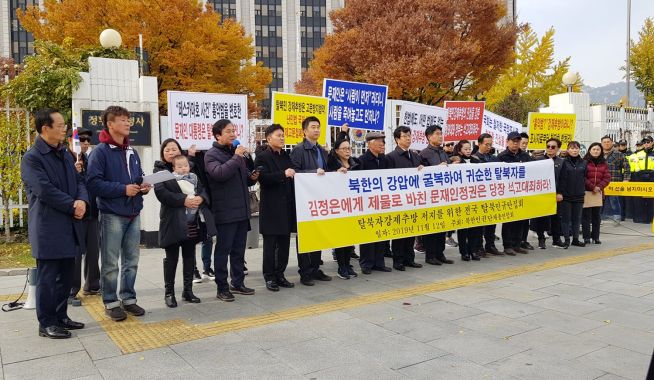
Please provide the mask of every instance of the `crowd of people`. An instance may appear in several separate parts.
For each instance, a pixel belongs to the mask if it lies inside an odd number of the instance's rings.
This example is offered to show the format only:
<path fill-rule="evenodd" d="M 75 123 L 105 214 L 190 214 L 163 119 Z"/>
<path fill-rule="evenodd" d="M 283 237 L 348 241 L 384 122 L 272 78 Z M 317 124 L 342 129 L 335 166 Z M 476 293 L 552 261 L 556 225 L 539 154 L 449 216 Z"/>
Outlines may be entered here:
<path fill-rule="evenodd" d="M 651 199 L 637 198 L 628 203 L 619 197 L 602 196 L 608 182 L 635 181 L 654 181 L 653 139 L 647 136 L 636 153 L 621 151 L 623 145 L 606 136 L 590 145 L 582 158 L 580 142 L 570 141 L 564 148 L 557 138 L 548 139 L 545 152 L 529 152 L 529 134 L 512 132 L 507 136 L 506 149 L 495 155 L 492 136 L 483 132 L 475 141 L 443 142 L 443 128 L 434 124 L 424 130 L 429 146 L 419 151 L 411 149 L 411 128 L 401 126 L 392 131 L 396 147 L 386 155 L 386 136 L 381 132 L 369 132 L 365 137 L 367 150 L 359 157 L 354 157 L 348 129 L 345 125 L 329 149 L 318 144 L 323 127 L 317 117 L 308 117 L 301 123 L 305 139 L 290 151 L 285 150 L 284 127 L 274 123 L 265 129 L 265 141 L 254 153 L 236 142 L 236 127 L 228 120 L 218 120 L 213 126 L 214 143 L 208 151 L 184 150 L 175 139 L 164 140 L 152 173 L 168 171 L 171 179 L 152 185 L 143 182 L 144 170 L 137 152 L 129 144 L 129 111 L 112 105 L 102 115 L 104 129 L 99 132 L 99 144 L 88 154 L 91 131 L 78 130 L 82 153 L 76 153 L 63 145 L 67 130 L 61 113 L 51 109 L 36 112 L 35 121 L 38 138 L 22 159 L 21 172 L 29 202 L 29 238 L 37 265 L 37 315 L 40 335 L 51 338 L 69 338 L 71 329 L 84 328 L 84 324 L 69 319 L 66 306 L 76 301 L 81 288 L 86 295 L 101 295 L 107 318 L 117 321 L 146 313 L 137 303 L 135 284 L 139 260 L 140 218 L 144 197 L 152 188 L 161 205 L 158 241 L 163 253 L 164 304 L 176 308 L 175 275 L 181 250 L 183 281 L 182 300 L 193 303 L 202 302 L 193 292 L 193 283 L 208 277 L 216 283 L 218 300 L 233 302 L 236 295 L 253 295 L 255 290 L 245 285 L 246 268 L 245 253 L 251 215 L 250 186 L 259 183 L 259 230 L 263 237 L 263 275 L 267 289 L 273 292 L 296 286 L 286 278 L 291 236 L 297 230 L 293 179 L 296 173 L 315 173 L 394 169 L 419 170 L 426 166 L 498 162 L 522 163 L 534 160 L 553 160 L 556 186 L 557 213 L 551 216 L 503 223 L 501 233 L 503 250 L 497 249 L 497 225 L 475 226 L 458 230 L 363 244 L 358 247 L 334 247 L 333 256 L 338 265 L 337 276 L 346 280 L 359 276 L 351 259 L 357 259 L 361 273 L 400 271 L 422 267 L 415 255 L 424 253 L 424 264 L 439 266 L 455 262 L 445 256 L 445 245 L 457 246 L 462 261 L 477 261 L 492 256 L 515 256 L 535 249 L 529 242 L 529 230 L 536 232 L 539 249 L 546 249 L 549 234 L 552 246 L 563 249 L 600 243 L 601 212 L 618 225 L 626 217 L 625 210 L 630 202 L 635 221 L 651 222 L 654 209 Z M 333 278 L 323 272 L 321 251 L 297 254 L 300 283 L 308 287 Z M 202 275 L 197 268 L 196 246 L 201 243 Z"/>

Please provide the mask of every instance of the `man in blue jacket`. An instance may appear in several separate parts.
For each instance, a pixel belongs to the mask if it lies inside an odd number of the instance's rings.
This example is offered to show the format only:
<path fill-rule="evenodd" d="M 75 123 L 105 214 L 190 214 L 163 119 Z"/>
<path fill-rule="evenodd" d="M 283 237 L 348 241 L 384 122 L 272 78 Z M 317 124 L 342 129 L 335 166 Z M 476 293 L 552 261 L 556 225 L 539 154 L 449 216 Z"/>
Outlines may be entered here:
<path fill-rule="evenodd" d="M 66 133 L 66 127 L 62 116 L 57 110 L 48 109 L 35 112 L 35 124 L 38 135 L 33 146 L 25 154 L 21 163 L 21 177 L 24 183 L 29 204 L 28 219 L 28 234 L 33 256 L 37 264 L 36 312 L 39 323 L 39 336 L 57 339 L 71 338 L 70 329 L 80 329 L 84 327 L 83 323 L 72 321 L 67 314 L 67 300 L 71 287 L 75 265 L 75 258 L 79 256 L 80 247 L 84 245 L 84 233 L 81 221 L 85 214 L 89 200 L 83 181 L 75 169 L 73 159 L 62 144 Z"/>
<path fill-rule="evenodd" d="M 138 154 L 129 144 L 130 124 L 128 110 L 118 106 L 110 106 L 105 111 L 102 117 L 104 128 L 99 135 L 100 144 L 96 146 L 89 160 L 87 184 L 92 194 L 96 196 L 98 209 L 100 213 L 101 259 L 101 284 L 103 301 L 106 315 L 114 321 L 121 321 L 127 318 L 126 312 L 136 316 L 142 316 L 146 311 L 138 306 L 134 286 L 138 268 L 140 235 L 140 212 L 143 206 L 143 195 L 148 193 L 152 186 L 142 183 L 143 172 Z M 120 300 L 117 294 L 117 282 L 119 273 L 121 278 Z"/>

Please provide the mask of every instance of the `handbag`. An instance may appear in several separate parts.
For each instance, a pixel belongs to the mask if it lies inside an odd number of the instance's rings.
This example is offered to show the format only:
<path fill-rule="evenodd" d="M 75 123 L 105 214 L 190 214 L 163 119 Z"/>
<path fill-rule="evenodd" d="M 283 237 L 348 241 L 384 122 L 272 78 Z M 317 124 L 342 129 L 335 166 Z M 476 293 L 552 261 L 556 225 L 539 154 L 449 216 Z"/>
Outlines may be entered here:
<path fill-rule="evenodd" d="M 584 201 L 583 208 L 601 207 L 603 204 L 603 199 L 602 192 L 593 193 L 592 191 L 585 191 Z"/>

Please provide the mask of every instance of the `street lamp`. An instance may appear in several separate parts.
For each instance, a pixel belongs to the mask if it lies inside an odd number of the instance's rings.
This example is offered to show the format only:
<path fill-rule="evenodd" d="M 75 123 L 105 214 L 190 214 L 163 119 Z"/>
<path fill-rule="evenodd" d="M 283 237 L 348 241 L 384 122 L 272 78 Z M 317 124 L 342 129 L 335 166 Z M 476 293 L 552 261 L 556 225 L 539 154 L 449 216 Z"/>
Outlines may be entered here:
<path fill-rule="evenodd" d="M 120 47 L 122 43 L 122 39 L 120 33 L 113 29 L 105 29 L 100 35 L 99 39 L 101 46 L 108 49 L 111 48 L 116 48 Z"/>
<path fill-rule="evenodd" d="M 567 86 L 567 89 L 569 93 L 573 92 L 573 85 L 577 82 L 578 78 L 578 74 L 570 71 L 567 71 L 563 76 L 562 80 L 563 84 Z"/>

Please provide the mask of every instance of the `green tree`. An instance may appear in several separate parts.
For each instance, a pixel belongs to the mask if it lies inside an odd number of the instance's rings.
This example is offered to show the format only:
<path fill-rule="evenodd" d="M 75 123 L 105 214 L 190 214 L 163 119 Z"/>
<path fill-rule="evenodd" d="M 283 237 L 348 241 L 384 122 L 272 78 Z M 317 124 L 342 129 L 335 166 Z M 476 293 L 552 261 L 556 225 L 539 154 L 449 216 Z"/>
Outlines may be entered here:
<path fill-rule="evenodd" d="M 654 102 L 654 20 L 648 17 L 645 21 L 643 27 L 639 33 L 639 40 L 636 44 L 632 42 L 632 46 L 630 50 L 630 68 L 631 74 L 634 79 L 636 88 L 642 92 L 645 98 L 646 102 Z M 622 69 L 625 70 L 624 66 Z"/>
<path fill-rule="evenodd" d="M 26 112 L 12 111 L 5 114 L 0 115 L 0 179 L 0 195 L 2 198 L 2 209 L 4 224 L 5 242 L 10 242 L 11 240 L 9 219 L 10 215 L 10 201 L 19 202 L 19 192 L 22 187 L 22 183 L 20 173 L 20 163 L 22 156 L 27 149 L 30 143 L 30 136 L 29 119 Z"/>
<path fill-rule="evenodd" d="M 529 111 L 535 111 L 542 105 L 547 103 L 550 95 L 565 92 L 566 88 L 562 83 L 562 77 L 568 71 L 570 63 L 570 56 L 559 62 L 554 62 L 554 38 L 555 30 L 551 27 L 540 39 L 527 23 L 522 29 L 518 36 L 515 52 L 515 59 L 513 64 L 509 67 L 498 77 L 496 82 L 484 95 L 486 99 L 486 106 L 493 111 L 497 111 L 496 107 L 514 92 L 520 96 Z M 574 87 L 577 91 L 582 85 L 580 77 Z"/>
<path fill-rule="evenodd" d="M 73 48 L 71 40 L 65 39 L 62 45 L 42 40 L 35 42 L 36 55 L 25 58 L 24 70 L 6 85 L 0 87 L 0 94 L 3 98 L 7 96 L 11 98 L 12 102 L 30 112 L 44 108 L 57 108 L 67 119 L 71 118 L 72 94 L 80 86 L 81 78 L 78 72 L 88 71 L 88 57 L 125 58 L 131 58 L 134 54 L 124 49 L 82 48 Z"/>

